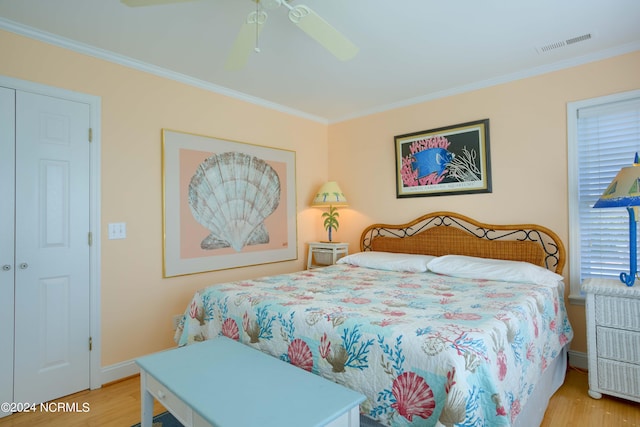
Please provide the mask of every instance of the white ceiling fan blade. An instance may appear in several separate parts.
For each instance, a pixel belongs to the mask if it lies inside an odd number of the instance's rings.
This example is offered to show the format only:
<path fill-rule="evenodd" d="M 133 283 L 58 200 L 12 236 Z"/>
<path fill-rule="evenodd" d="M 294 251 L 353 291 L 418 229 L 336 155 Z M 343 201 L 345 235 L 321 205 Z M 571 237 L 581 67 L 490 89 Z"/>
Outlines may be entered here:
<path fill-rule="evenodd" d="M 234 71 L 242 69 L 246 64 L 250 55 L 252 50 L 257 49 L 256 44 L 256 39 L 262 30 L 267 18 L 267 14 L 263 11 L 255 11 L 250 13 L 241 28 L 225 64 L 225 69 Z"/>
<path fill-rule="evenodd" d="M 185 2 L 190 1 L 195 1 L 193 0 L 121 0 L 121 4 L 122 3 L 130 7 L 134 7 L 149 6 L 165 4 Z"/>
<path fill-rule="evenodd" d="M 305 32 L 339 59 L 345 61 L 354 57 L 358 53 L 358 48 L 349 40 L 315 12 L 306 6 L 300 5 L 293 7 L 284 2 L 281 3 L 289 8 L 289 19 Z"/>

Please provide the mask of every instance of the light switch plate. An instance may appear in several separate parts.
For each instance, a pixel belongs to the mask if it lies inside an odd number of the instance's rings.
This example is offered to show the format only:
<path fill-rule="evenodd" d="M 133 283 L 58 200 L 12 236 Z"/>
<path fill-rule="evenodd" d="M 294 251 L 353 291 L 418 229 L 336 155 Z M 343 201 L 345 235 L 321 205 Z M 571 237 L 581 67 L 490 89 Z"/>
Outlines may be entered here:
<path fill-rule="evenodd" d="M 108 226 L 108 238 L 111 239 L 125 239 L 126 237 L 126 223 L 122 222 L 120 223 L 109 223 Z"/>

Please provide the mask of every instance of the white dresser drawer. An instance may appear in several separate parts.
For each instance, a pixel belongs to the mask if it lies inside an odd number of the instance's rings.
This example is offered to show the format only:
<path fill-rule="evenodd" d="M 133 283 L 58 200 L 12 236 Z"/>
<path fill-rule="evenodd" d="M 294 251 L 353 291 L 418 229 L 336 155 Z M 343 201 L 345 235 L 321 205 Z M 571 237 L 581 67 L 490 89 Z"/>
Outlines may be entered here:
<path fill-rule="evenodd" d="M 595 295 L 595 302 L 596 324 L 598 325 L 630 330 L 640 331 L 640 305 L 637 300 L 613 296 L 601 295 Z"/>
<path fill-rule="evenodd" d="M 166 408 L 184 425 L 191 425 L 191 410 L 184 402 L 179 399 L 170 391 L 153 377 L 147 374 L 146 380 L 147 382 L 147 390 Z"/>
<path fill-rule="evenodd" d="M 604 392 L 611 392 L 618 396 L 631 398 L 637 401 L 640 399 L 640 383 L 637 378 L 640 378 L 640 365 L 636 365 L 599 358 L 597 363 L 598 375 L 598 386 Z"/>
<path fill-rule="evenodd" d="M 640 333 L 636 332 L 597 326 L 597 353 L 598 357 L 606 358 L 624 362 L 632 363 L 640 365 Z"/>

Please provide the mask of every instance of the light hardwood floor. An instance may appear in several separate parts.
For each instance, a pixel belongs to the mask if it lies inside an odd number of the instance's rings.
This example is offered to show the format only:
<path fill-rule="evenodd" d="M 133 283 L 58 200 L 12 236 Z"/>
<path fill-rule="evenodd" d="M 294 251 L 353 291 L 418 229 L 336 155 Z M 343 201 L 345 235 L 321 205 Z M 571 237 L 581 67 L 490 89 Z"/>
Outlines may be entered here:
<path fill-rule="evenodd" d="M 56 401 L 68 403 L 73 407 L 74 402 L 81 411 L 84 403 L 88 404 L 89 412 L 49 412 L 19 413 L 0 419 L 0 427 L 24 427 L 41 426 L 64 427 L 88 426 L 105 427 L 128 427 L 140 421 L 140 393 L 139 378 L 137 376 L 106 385 L 98 390 L 81 392 Z M 565 383 L 551 400 L 541 427 L 640 427 L 640 404 L 625 400 L 604 396 L 599 400 L 594 400 L 587 395 L 588 383 L 587 374 L 581 370 L 569 369 Z M 156 402 L 154 410 L 155 414 L 163 412 L 164 408 Z"/>

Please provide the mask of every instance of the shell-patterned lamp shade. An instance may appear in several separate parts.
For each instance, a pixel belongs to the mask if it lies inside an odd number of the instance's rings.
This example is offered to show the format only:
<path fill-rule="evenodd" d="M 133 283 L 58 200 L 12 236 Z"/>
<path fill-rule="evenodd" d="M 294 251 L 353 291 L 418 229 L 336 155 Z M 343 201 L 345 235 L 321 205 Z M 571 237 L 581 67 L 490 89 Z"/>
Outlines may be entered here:
<path fill-rule="evenodd" d="M 337 183 L 334 181 L 328 181 L 317 191 L 316 195 L 311 204 L 312 207 L 348 207 L 347 199 Z"/>
<path fill-rule="evenodd" d="M 617 207 L 640 206 L 640 165 L 638 162 L 638 156 L 636 153 L 636 158 L 633 165 L 621 169 L 594 206 L 594 208 Z"/>

